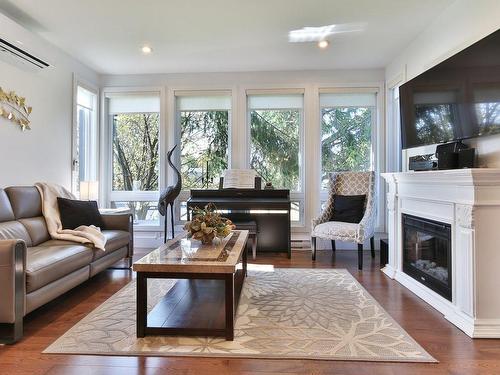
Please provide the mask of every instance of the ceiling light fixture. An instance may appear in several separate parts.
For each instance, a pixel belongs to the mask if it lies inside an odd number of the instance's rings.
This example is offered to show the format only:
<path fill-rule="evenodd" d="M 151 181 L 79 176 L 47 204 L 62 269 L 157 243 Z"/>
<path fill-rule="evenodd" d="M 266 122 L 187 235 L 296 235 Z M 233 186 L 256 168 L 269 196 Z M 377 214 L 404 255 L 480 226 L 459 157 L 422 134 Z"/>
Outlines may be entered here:
<path fill-rule="evenodd" d="M 320 49 L 325 49 L 329 46 L 329 42 L 326 40 L 322 40 L 317 43 L 319 44 L 317 44 Z"/>
<path fill-rule="evenodd" d="M 146 54 L 150 54 L 152 52 L 152 48 L 150 46 L 146 45 L 144 45 L 141 49 L 142 53 L 148 55 Z"/>

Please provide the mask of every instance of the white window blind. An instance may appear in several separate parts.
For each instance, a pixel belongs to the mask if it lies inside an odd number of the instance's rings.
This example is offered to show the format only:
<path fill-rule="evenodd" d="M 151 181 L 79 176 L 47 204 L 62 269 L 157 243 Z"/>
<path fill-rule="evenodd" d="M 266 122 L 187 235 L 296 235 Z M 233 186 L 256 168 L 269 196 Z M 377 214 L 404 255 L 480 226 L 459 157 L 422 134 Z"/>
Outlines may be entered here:
<path fill-rule="evenodd" d="M 177 109 L 180 111 L 187 111 L 204 110 L 208 111 L 213 110 L 231 110 L 231 97 L 221 96 L 181 96 L 177 98 Z"/>
<path fill-rule="evenodd" d="M 286 94 L 282 95 L 248 95 L 248 108 L 251 110 L 276 109 L 301 109 L 303 106 L 303 94 Z"/>
<path fill-rule="evenodd" d="M 121 94 L 107 94 L 106 96 L 109 100 L 109 114 L 132 113 L 156 113 L 160 112 L 160 95 L 155 93 L 135 93 L 125 94 L 119 93 Z"/>
<path fill-rule="evenodd" d="M 322 108 L 329 107 L 327 108 L 338 107 L 376 107 L 376 93 L 370 93 L 361 92 L 357 93 L 320 93 L 320 105 Z"/>
<path fill-rule="evenodd" d="M 176 106 L 178 111 L 197 111 L 231 110 L 231 92 L 227 91 L 212 91 L 208 92 L 190 91 L 175 91 L 176 101 Z"/>

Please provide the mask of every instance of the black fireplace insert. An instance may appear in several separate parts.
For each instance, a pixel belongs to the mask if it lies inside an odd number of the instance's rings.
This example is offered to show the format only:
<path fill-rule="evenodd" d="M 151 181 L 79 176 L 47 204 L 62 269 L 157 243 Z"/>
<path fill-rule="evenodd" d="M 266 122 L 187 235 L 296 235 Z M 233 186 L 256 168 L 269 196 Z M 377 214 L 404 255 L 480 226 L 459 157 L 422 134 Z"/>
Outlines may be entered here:
<path fill-rule="evenodd" d="M 435 221 L 410 215 L 403 214 L 402 220 L 403 224 L 403 271 L 407 274 L 436 292 L 445 298 L 451 301 L 452 297 L 451 256 L 451 225 Z"/>

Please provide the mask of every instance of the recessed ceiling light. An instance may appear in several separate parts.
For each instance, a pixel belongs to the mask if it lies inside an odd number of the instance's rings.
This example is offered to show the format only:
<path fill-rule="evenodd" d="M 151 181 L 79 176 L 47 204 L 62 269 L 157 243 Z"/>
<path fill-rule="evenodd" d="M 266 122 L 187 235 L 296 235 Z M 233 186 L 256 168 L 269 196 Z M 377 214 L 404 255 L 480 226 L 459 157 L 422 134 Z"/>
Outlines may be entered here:
<path fill-rule="evenodd" d="M 141 49 L 142 53 L 145 54 L 150 54 L 152 52 L 152 48 L 150 46 L 146 45 L 144 45 Z"/>
<path fill-rule="evenodd" d="M 318 42 L 318 47 L 321 49 L 325 49 L 329 46 L 329 42 L 326 40 L 322 40 Z"/>

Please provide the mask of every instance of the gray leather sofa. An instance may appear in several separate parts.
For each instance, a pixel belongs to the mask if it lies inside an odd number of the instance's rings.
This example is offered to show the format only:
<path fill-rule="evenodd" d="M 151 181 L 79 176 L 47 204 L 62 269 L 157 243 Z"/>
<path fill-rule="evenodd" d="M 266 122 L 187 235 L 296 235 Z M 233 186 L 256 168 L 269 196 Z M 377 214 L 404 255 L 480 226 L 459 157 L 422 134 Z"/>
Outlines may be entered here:
<path fill-rule="evenodd" d="M 0 342 L 11 343 L 21 339 L 23 332 L 23 316 L 66 292 L 122 259 L 126 258 L 128 267 L 131 267 L 133 251 L 133 231 L 131 215 L 102 215 L 105 227 L 101 230 L 107 238 L 106 251 L 99 250 L 87 245 L 71 242 L 51 239 L 41 210 L 41 198 L 36 187 L 10 187 L 5 189 L 0 189 Z"/>

